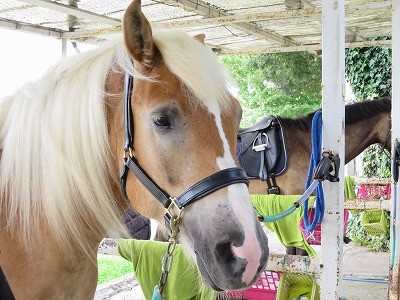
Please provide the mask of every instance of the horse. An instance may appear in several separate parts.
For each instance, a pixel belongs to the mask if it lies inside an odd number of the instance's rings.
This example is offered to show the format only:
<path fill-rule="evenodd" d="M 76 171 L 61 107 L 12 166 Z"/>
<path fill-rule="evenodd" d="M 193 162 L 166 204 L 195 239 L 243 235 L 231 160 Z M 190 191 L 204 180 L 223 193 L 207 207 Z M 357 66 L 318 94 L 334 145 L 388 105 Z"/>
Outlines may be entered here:
<path fill-rule="evenodd" d="M 385 97 L 380 99 L 366 100 L 361 102 L 357 102 L 345 106 L 345 156 L 344 160 L 345 164 L 351 161 L 369 146 L 377 143 L 390 152 L 391 148 L 391 98 Z M 304 192 L 311 152 L 311 124 L 315 111 L 306 116 L 293 119 L 291 118 L 280 118 L 280 123 L 284 130 L 286 149 L 288 159 L 286 169 L 283 173 L 275 178 L 277 186 L 279 186 L 280 194 L 287 195 L 299 195 Z M 263 181 L 259 179 L 250 179 L 250 185 L 249 189 L 251 194 L 267 194 L 267 184 Z M 288 247 L 287 254 L 306 254 L 303 250 L 292 247 Z"/>
<path fill-rule="evenodd" d="M 351 161 L 369 146 L 377 143 L 390 152 L 391 148 L 391 98 L 383 98 L 367 101 L 357 102 L 345 106 L 345 164 Z M 280 123 L 284 130 L 286 145 L 286 150 L 288 159 L 286 169 L 282 174 L 276 177 L 277 184 L 280 188 L 281 194 L 288 195 L 303 194 L 311 152 L 311 124 L 315 111 L 305 116 L 297 118 L 280 118 Z M 249 189 L 251 194 L 266 194 L 266 185 L 264 181 L 250 178 L 250 185 Z"/>
<path fill-rule="evenodd" d="M 204 34 L 193 38 L 180 31 L 170 30 L 153 31 L 149 22 L 141 11 L 141 1 L 136 0 L 129 5 L 124 14 L 122 37 L 93 50 L 65 58 L 52 67 L 37 81 L 26 84 L 13 94 L 0 100 L 0 140 L 1 150 L 0 173 L 0 265 L 16 299 L 86 299 L 93 298 L 97 282 L 97 248 L 102 238 L 110 231 L 117 228 L 118 221 L 128 206 L 125 196 L 139 213 L 163 222 L 166 209 L 175 227 L 179 226 L 178 238 L 187 253 L 196 263 L 206 284 L 216 291 L 242 289 L 253 284 L 264 268 L 269 254 L 268 241 L 253 209 L 247 184 L 248 179 L 238 165 L 235 155 L 236 136 L 241 116 L 241 107 L 231 92 L 230 78 L 214 54 L 204 44 Z M 128 175 L 131 169 L 139 170 L 140 175 Z M 165 208 L 158 202 L 162 198 Z M 179 200 L 191 201 L 188 205 Z M 121 160 L 124 165 L 120 174 Z"/>

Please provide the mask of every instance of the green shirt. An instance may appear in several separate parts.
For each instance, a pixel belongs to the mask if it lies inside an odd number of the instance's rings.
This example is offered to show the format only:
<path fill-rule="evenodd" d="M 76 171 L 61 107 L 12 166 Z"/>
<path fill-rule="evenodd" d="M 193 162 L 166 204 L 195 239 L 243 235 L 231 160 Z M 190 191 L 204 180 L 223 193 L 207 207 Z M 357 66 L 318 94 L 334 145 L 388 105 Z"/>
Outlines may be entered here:
<path fill-rule="evenodd" d="M 120 255 L 132 263 L 135 276 L 141 287 L 146 299 L 151 299 L 155 285 L 158 285 L 161 274 L 161 269 L 162 259 L 166 251 L 168 243 L 145 240 L 119 239 L 117 248 Z M 216 292 L 207 287 L 202 283 L 200 274 L 196 266 L 192 263 L 188 261 L 183 252 L 181 245 L 176 245 L 173 255 L 173 262 L 163 294 L 165 300 L 216 300 Z"/>
<path fill-rule="evenodd" d="M 297 209 L 290 215 L 277 221 L 268 223 L 264 223 L 269 229 L 275 232 L 281 243 L 286 247 L 291 246 L 303 249 L 312 257 L 316 257 L 316 252 L 305 240 L 299 228 L 299 223 L 303 216 L 303 207 Z M 300 198 L 300 195 L 276 195 L 272 194 L 270 195 L 251 195 L 253 206 L 259 215 L 274 215 L 282 212 L 292 206 L 294 202 Z M 309 204 L 311 207 L 315 197 L 309 197 Z"/>

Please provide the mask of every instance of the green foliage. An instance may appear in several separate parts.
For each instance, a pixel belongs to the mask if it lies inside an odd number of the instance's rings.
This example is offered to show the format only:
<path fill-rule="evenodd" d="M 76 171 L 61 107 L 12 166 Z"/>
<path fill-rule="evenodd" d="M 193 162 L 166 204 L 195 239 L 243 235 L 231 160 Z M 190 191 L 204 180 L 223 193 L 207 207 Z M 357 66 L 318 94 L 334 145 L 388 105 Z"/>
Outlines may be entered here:
<path fill-rule="evenodd" d="M 320 108 L 321 104 L 321 59 L 308 53 L 294 52 L 296 53 L 286 53 L 255 55 L 225 56 L 221 58 L 222 62 L 226 65 L 237 82 L 239 90 L 239 96 L 243 109 L 243 117 L 241 126 L 249 126 L 255 123 L 263 117 L 267 115 L 277 115 L 285 117 L 296 117 L 300 115 L 305 115 Z"/>
<path fill-rule="evenodd" d="M 361 213 L 356 211 L 351 211 L 352 217 L 348 221 L 347 233 L 346 234 L 355 244 L 369 247 L 373 251 L 389 251 L 389 244 L 390 234 L 389 230 L 390 224 L 390 217 L 388 213 L 385 213 L 385 217 L 388 219 L 387 226 L 387 230 L 385 234 L 375 236 L 367 235 L 365 230 L 361 224 Z"/>
<path fill-rule="evenodd" d="M 382 46 L 380 47 L 360 48 L 346 49 L 346 75 L 352 87 L 353 92 L 358 99 L 362 99 L 387 96 L 391 95 L 391 61 L 392 63 L 390 46 Z M 364 152 L 363 165 L 363 176 L 370 177 L 390 177 L 390 165 L 389 154 L 378 145 L 373 145 Z M 387 38 L 384 37 L 377 40 L 384 40 Z"/>
<path fill-rule="evenodd" d="M 390 153 L 385 149 L 379 145 L 375 144 L 370 146 L 365 152 L 362 160 L 363 166 L 363 176 L 369 178 L 374 177 L 383 178 L 387 178 L 391 177 L 391 168 Z"/>
<path fill-rule="evenodd" d="M 391 94 L 391 64 L 392 60 L 391 55 L 391 50 L 390 46 L 383 46 L 379 47 L 361 48 L 346 49 L 346 76 L 352 87 L 354 95 L 359 99 L 387 96 Z M 379 38 L 381 41 L 387 38 Z"/>
<path fill-rule="evenodd" d="M 107 255 L 98 255 L 98 284 L 104 283 L 110 281 L 114 279 L 133 272 L 132 264 L 126 260 L 121 257 L 117 256 Z"/>
<path fill-rule="evenodd" d="M 384 46 L 380 47 L 346 49 L 346 76 L 352 87 L 354 95 L 360 100 L 368 98 L 387 96 L 391 94 L 391 50 L 389 46 Z M 363 164 L 363 176 L 368 177 L 390 177 L 390 154 L 379 145 L 373 145 L 364 151 Z M 385 235 L 377 236 L 367 236 L 365 230 L 361 225 L 360 214 L 356 214 L 348 223 L 348 234 L 351 239 L 358 244 L 366 246 L 375 251 L 388 251 L 389 247 L 389 229 Z M 389 213 L 385 215 L 389 219 Z"/>

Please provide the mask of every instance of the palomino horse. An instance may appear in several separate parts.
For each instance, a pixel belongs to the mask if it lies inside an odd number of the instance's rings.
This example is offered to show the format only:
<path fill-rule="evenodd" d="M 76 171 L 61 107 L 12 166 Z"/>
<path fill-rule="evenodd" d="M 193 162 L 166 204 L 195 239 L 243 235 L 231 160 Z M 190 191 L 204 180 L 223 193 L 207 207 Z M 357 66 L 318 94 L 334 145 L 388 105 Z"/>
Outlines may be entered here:
<path fill-rule="evenodd" d="M 353 159 L 369 146 L 378 142 L 383 147 L 390 151 L 391 147 L 391 101 L 388 97 L 374 100 L 359 102 L 345 106 L 345 164 Z M 297 119 L 281 118 L 280 120 L 285 132 L 286 147 L 288 159 L 286 171 L 280 175 L 276 177 L 276 182 L 280 189 L 280 194 L 292 195 L 303 194 L 311 152 L 311 124 L 314 112 L 306 116 Z M 267 186 L 265 181 L 254 179 L 250 181 L 250 190 L 251 194 L 267 194 Z M 288 247 L 287 254 L 300 254 L 304 255 L 305 251 L 292 247 Z"/>
<path fill-rule="evenodd" d="M 213 193 L 205 192 L 201 199 L 186 206 L 181 217 L 179 237 L 187 252 L 196 262 L 206 283 L 216 290 L 240 289 L 252 284 L 264 268 L 268 255 L 267 239 L 254 213 L 245 177 L 235 158 L 236 136 L 241 115 L 240 104 L 231 96 L 226 74 L 215 56 L 201 42 L 178 31 L 152 32 L 149 22 L 141 12 L 141 1 L 135 1 L 128 8 L 123 18 L 124 40 L 115 41 L 92 51 L 62 60 L 37 81 L 26 85 L 13 95 L 0 101 L 1 140 L 0 265 L 17 299 L 93 299 L 97 281 L 96 257 L 98 244 L 108 231 L 116 226 L 118 218 L 127 207 L 118 179 L 122 159 L 125 163 L 124 172 L 136 160 L 152 180 L 145 181 L 161 188 L 158 195 L 180 195 L 189 188 L 193 194 L 199 194 L 198 187 L 212 187 Z M 165 210 L 135 176 L 123 174 L 126 181 L 126 193 L 133 205 L 141 214 L 162 221 Z M 124 105 L 123 96 L 124 76 L 126 72 L 133 76 L 133 91 Z M 124 146 L 124 127 L 129 136 L 134 136 L 133 145 Z M 124 125 L 124 106 L 133 105 L 126 115 L 133 115 Z M 208 182 L 216 178 L 225 184 L 216 188 L 214 182 Z M 165 202 L 180 201 L 176 199 L 167 197 Z M 172 216 L 177 212 L 174 206 Z M 200 181 L 198 186 L 191 186 Z"/>

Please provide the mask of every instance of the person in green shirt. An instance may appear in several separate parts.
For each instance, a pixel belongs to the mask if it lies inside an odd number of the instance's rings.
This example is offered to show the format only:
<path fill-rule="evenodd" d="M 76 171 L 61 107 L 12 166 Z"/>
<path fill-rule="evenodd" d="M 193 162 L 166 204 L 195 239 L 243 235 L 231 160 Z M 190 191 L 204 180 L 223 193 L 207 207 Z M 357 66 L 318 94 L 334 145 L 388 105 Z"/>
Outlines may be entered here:
<path fill-rule="evenodd" d="M 153 294 L 154 287 L 158 285 L 161 274 L 162 260 L 167 248 L 168 243 L 148 240 L 119 239 L 117 246 L 118 253 L 124 258 L 132 263 L 134 274 L 142 289 L 144 295 L 146 299 L 151 299 Z M 203 284 L 200 273 L 194 263 L 189 261 L 186 257 L 182 249 L 181 245 L 177 244 L 173 253 L 173 264 L 163 291 L 163 299 L 168 300 L 215 300 L 218 293 Z"/>

